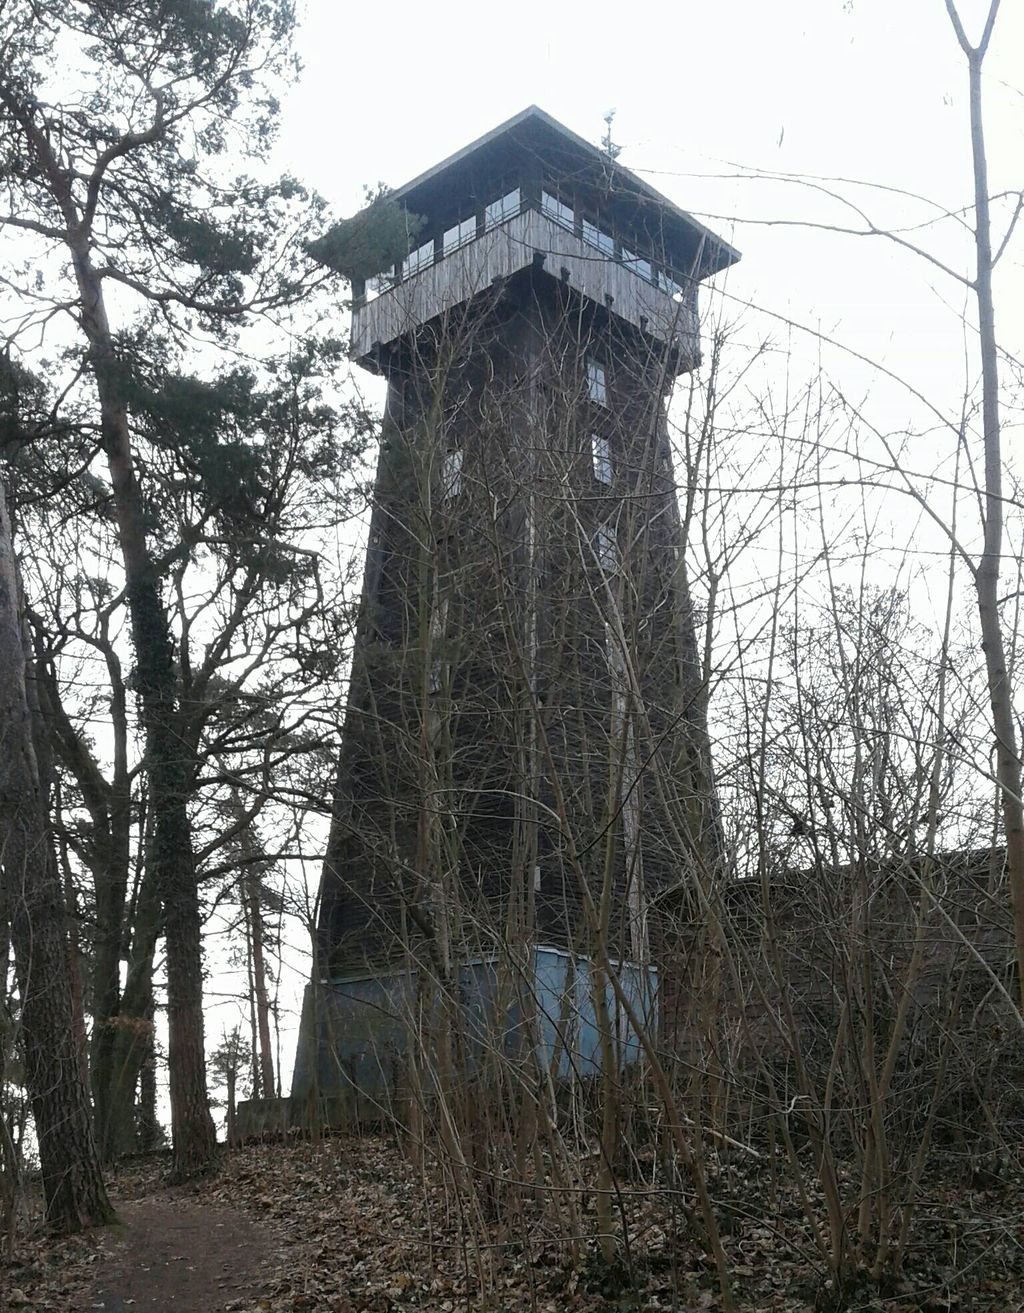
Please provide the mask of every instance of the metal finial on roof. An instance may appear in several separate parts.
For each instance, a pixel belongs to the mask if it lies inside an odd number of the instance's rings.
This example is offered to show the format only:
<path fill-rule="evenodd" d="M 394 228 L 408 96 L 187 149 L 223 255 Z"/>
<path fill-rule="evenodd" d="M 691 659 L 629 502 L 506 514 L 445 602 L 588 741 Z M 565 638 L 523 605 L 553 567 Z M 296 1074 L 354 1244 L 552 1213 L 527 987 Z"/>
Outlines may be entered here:
<path fill-rule="evenodd" d="M 605 114 L 603 120 L 606 125 L 606 131 L 601 143 L 606 155 L 613 161 L 618 157 L 621 151 L 621 147 L 614 143 L 612 137 L 612 125 L 616 112 L 616 108 L 611 108 Z"/>

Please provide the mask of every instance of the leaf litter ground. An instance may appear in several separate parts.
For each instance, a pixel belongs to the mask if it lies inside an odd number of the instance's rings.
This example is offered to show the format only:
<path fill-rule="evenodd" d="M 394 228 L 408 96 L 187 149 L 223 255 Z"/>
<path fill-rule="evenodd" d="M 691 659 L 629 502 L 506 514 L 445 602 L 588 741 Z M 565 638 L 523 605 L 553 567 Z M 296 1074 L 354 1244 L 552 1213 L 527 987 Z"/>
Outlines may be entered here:
<path fill-rule="evenodd" d="M 420 1171 L 389 1141 L 370 1137 L 255 1145 L 225 1154 L 219 1175 L 186 1187 L 167 1188 L 162 1159 L 125 1163 L 111 1180 L 122 1224 L 60 1242 L 38 1233 L 21 1242 L 3 1272 L 0 1307 L 38 1313 L 171 1313 L 400 1313 L 405 1310 L 559 1313 L 575 1310 L 695 1311 L 719 1308 L 713 1270 L 666 1191 L 646 1189 L 640 1168 L 616 1202 L 617 1225 L 628 1222 L 620 1260 L 610 1268 L 595 1253 L 593 1204 L 584 1195 L 579 1241 L 571 1247 L 550 1194 L 521 1191 L 505 1180 L 471 1206 L 441 1170 Z M 989 1182 L 985 1188 L 933 1187 L 922 1203 L 914 1248 L 905 1274 L 882 1293 L 866 1283 L 852 1287 L 841 1301 L 829 1289 L 801 1213 L 759 1165 L 721 1161 L 713 1166 L 715 1192 L 740 1308 L 791 1313 L 844 1309 L 891 1313 L 1002 1313 L 1024 1307 L 1024 1195 L 1016 1181 Z"/>

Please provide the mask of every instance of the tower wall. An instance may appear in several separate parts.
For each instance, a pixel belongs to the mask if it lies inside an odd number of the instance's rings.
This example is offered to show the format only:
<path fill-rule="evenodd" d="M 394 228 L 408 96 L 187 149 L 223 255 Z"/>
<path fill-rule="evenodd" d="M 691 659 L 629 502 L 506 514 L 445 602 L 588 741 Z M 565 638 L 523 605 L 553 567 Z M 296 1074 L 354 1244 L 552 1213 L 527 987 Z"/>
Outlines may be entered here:
<path fill-rule="evenodd" d="M 663 406 L 670 379 L 666 349 L 536 265 L 488 291 L 485 300 L 446 315 L 384 357 L 389 394 L 321 916 L 321 947 L 330 973 L 357 971 L 413 952 L 438 955 L 438 966 L 517 935 L 586 952 L 605 895 L 609 943 L 618 956 L 644 957 L 649 897 L 680 878 L 678 791 L 689 788 L 679 770 L 693 748 L 679 748 L 695 698 L 693 624 L 682 571 L 682 538 Z"/>
<path fill-rule="evenodd" d="M 718 832 L 705 709 L 665 405 L 674 378 L 698 363 L 697 284 L 736 254 L 636 178 L 534 109 L 394 194 L 409 211 L 409 254 L 355 294 L 353 356 L 389 384 L 329 843 L 321 887 L 316 995 L 342 1039 L 307 1017 L 296 1072 L 319 1072 L 325 1052 L 355 1059 L 365 1030 L 380 1053 L 416 1014 L 429 1031 L 444 1017 L 434 1050 L 438 1063 L 451 1064 L 453 1036 L 464 1032 L 493 980 L 501 1011 L 496 1033 L 528 1029 L 527 1052 L 540 1051 L 541 955 L 583 967 L 565 971 L 562 1003 L 570 1016 L 591 963 L 613 960 L 645 1019 L 654 1015 L 650 909 L 695 868 L 717 862 Z M 599 982 L 590 1002 L 593 1025 L 609 1032 L 614 1012 Z"/>

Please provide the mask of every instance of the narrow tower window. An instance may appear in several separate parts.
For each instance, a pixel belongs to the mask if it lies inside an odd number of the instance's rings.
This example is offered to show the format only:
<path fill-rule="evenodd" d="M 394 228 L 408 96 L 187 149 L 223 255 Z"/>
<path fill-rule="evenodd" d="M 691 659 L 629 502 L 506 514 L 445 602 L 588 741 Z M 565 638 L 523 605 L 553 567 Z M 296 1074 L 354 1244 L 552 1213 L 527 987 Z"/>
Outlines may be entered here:
<path fill-rule="evenodd" d="M 609 438 L 593 433 L 591 437 L 592 462 L 594 478 L 602 484 L 608 485 L 612 484 L 613 471 Z"/>
<path fill-rule="evenodd" d="M 653 269 L 650 261 L 623 247 L 622 252 L 622 260 L 631 270 L 648 281 L 653 281 Z"/>
<path fill-rule="evenodd" d="M 453 449 L 446 452 L 442 464 L 440 493 L 442 502 L 447 502 L 455 498 L 461 490 L 463 458 L 464 454 L 463 449 Z"/>
<path fill-rule="evenodd" d="M 521 206 L 520 188 L 516 188 L 487 205 L 485 211 L 485 229 L 489 229 L 518 214 Z"/>
<path fill-rule="evenodd" d="M 608 524 L 602 524 L 595 535 L 594 544 L 595 554 L 602 571 L 606 575 L 614 574 L 618 566 L 617 540 L 614 528 Z"/>
<path fill-rule="evenodd" d="M 434 242 L 431 240 L 412 251 L 402 263 L 402 273 L 404 277 L 408 277 L 433 264 L 434 260 Z"/>
<path fill-rule="evenodd" d="M 607 406 L 606 372 L 603 364 L 589 357 L 586 363 L 587 389 L 588 395 L 591 401 L 599 405 Z"/>
<path fill-rule="evenodd" d="M 443 237 L 443 254 L 447 255 L 472 241 L 476 236 L 476 219 L 475 215 L 467 218 L 445 231 Z"/>
<path fill-rule="evenodd" d="M 613 256 L 615 247 L 614 238 L 608 233 L 599 228 L 596 224 L 584 219 L 582 226 L 582 231 L 584 240 L 609 256 Z"/>
<path fill-rule="evenodd" d="M 546 191 L 542 191 L 542 211 L 556 222 L 570 230 L 574 229 L 574 212 L 571 206 L 564 203 L 556 196 Z"/>
<path fill-rule="evenodd" d="M 373 277 L 367 278 L 365 282 L 365 298 L 367 302 L 372 301 L 385 292 L 396 286 L 398 279 L 394 265 Z"/>

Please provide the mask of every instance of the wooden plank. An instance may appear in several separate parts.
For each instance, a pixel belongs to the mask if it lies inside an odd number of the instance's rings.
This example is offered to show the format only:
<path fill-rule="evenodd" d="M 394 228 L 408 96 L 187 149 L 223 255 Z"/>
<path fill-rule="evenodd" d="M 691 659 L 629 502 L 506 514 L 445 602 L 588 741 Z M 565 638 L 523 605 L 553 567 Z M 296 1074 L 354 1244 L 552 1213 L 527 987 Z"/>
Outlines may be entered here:
<path fill-rule="evenodd" d="M 422 270 L 352 313 L 351 354 L 360 361 L 377 345 L 392 342 L 487 289 L 496 278 L 507 277 L 530 266 L 537 252 L 545 255 L 544 269 L 558 279 L 566 269 L 570 286 L 597 303 L 605 306 L 610 295 L 612 312 L 663 342 L 677 340 L 687 358 L 695 354 L 697 342 L 696 287 L 682 304 L 619 263 L 609 259 L 539 211 L 528 211 L 509 219 L 432 266 Z"/>

